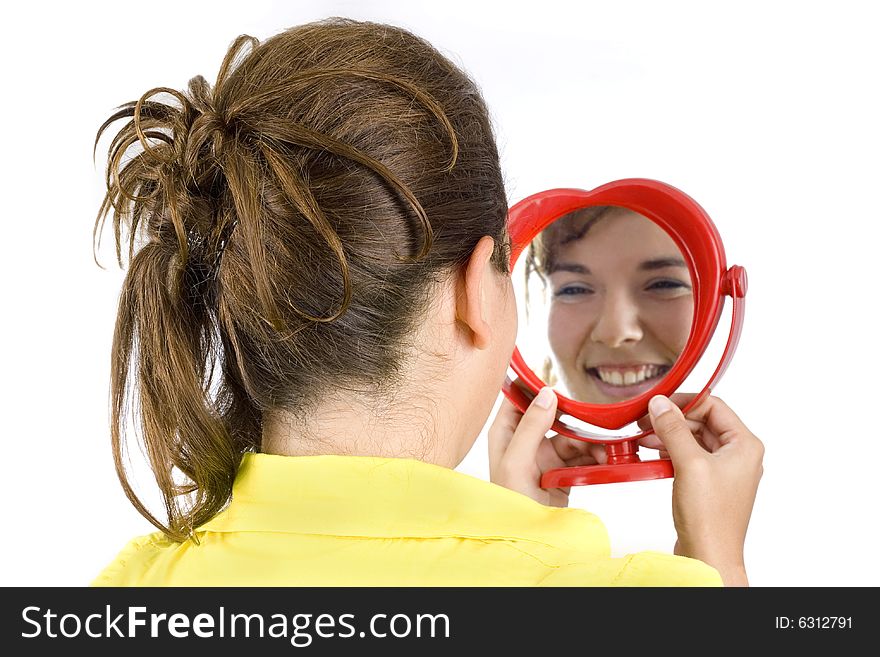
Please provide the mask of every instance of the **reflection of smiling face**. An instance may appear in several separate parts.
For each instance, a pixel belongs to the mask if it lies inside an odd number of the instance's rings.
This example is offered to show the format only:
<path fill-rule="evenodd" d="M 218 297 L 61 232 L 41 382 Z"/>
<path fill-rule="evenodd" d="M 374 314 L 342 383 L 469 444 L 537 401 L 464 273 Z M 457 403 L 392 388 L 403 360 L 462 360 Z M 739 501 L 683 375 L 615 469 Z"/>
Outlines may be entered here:
<path fill-rule="evenodd" d="M 689 272 L 674 241 L 656 224 L 636 213 L 622 208 L 613 208 L 592 225 L 583 237 L 560 246 L 555 256 L 555 264 L 549 273 L 551 300 L 549 313 L 548 336 L 556 372 L 573 399 L 589 403 L 612 403 L 636 397 L 654 387 L 666 373 L 684 349 L 689 335 L 693 314 L 693 299 Z"/>

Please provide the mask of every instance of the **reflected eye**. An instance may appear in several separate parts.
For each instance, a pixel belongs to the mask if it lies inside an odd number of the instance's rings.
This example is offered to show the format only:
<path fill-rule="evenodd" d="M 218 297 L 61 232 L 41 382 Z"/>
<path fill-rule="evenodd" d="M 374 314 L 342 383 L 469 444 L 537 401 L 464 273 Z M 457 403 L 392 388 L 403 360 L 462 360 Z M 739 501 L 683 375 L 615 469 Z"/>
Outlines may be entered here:
<path fill-rule="evenodd" d="M 566 297 L 570 298 L 585 295 L 590 295 L 594 293 L 593 289 L 589 287 L 581 285 L 568 285 L 562 287 L 553 293 L 554 298 Z"/>
<path fill-rule="evenodd" d="M 663 293 L 669 293 L 678 292 L 682 293 L 691 290 L 691 286 L 681 281 L 673 279 L 662 279 L 653 282 L 647 286 L 646 290 L 651 290 Z"/>

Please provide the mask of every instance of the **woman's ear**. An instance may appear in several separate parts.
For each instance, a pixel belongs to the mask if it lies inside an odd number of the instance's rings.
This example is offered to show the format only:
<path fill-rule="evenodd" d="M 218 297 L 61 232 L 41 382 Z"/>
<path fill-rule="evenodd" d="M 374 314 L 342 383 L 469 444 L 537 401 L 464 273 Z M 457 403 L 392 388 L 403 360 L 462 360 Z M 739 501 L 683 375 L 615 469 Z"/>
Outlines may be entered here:
<path fill-rule="evenodd" d="M 489 297 L 496 291 L 492 284 L 492 269 L 490 261 L 494 248 L 494 239 L 489 236 L 483 236 L 478 242 L 467 262 L 460 278 L 456 302 L 456 318 L 467 326 L 472 333 L 474 348 L 487 349 L 491 341 L 492 333 L 489 322 L 491 318 Z"/>

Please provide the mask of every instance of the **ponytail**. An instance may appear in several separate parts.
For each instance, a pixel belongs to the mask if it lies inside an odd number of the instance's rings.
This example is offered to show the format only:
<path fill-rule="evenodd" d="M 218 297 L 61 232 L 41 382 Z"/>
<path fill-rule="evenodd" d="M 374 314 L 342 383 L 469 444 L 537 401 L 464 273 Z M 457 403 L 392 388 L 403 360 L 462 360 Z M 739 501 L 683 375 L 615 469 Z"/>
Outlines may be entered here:
<path fill-rule="evenodd" d="M 123 228 L 129 234 L 129 269 L 121 290 L 112 349 L 111 384 L 111 442 L 117 474 L 128 499 L 145 518 L 175 541 L 195 536 L 194 529 L 210 519 L 227 503 L 242 454 L 258 444 L 260 429 L 259 415 L 248 402 L 235 366 L 226 362 L 219 336 L 216 302 L 217 276 L 224 248 L 235 220 L 217 222 L 211 199 L 222 181 L 214 156 L 222 147 L 224 124 L 210 109 L 210 89 L 201 75 L 190 82 L 190 97 L 165 87 L 150 90 L 136 102 L 126 104 L 100 127 L 95 144 L 112 121 L 131 118 L 110 144 L 107 177 L 107 192 L 96 221 L 95 236 L 112 211 L 120 267 Z M 164 500 L 167 523 L 163 523 L 145 507 L 131 485 L 125 467 L 125 431 L 132 405 L 136 406 L 146 456 Z M 228 64 L 248 38 L 243 36 L 231 48 L 220 75 L 229 70 Z M 177 108 L 151 99 L 160 92 L 174 96 L 181 105 Z M 220 393 L 211 394 L 216 366 L 224 368 Z M 150 238 L 135 254 L 135 241 L 140 228 Z M 123 165 L 124 157 L 137 144 L 142 151 Z"/>

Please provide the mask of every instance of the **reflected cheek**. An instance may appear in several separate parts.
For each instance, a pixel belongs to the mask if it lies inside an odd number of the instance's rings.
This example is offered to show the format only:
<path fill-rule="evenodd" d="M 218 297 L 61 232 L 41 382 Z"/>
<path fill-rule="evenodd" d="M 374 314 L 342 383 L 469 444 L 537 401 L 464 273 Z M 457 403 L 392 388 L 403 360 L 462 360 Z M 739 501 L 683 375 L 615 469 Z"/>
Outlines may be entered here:
<path fill-rule="evenodd" d="M 577 367 L 577 359 L 589 334 L 591 318 L 584 313 L 574 311 L 570 308 L 561 304 L 551 307 L 548 318 L 548 340 L 551 351 L 555 359 L 563 369 L 571 370 Z"/>
<path fill-rule="evenodd" d="M 673 307 L 668 307 L 662 312 L 655 313 L 651 318 L 649 324 L 649 329 L 662 344 L 678 356 L 684 351 L 690 333 L 693 317 L 693 305 L 689 298 L 686 303 L 676 302 Z"/>

